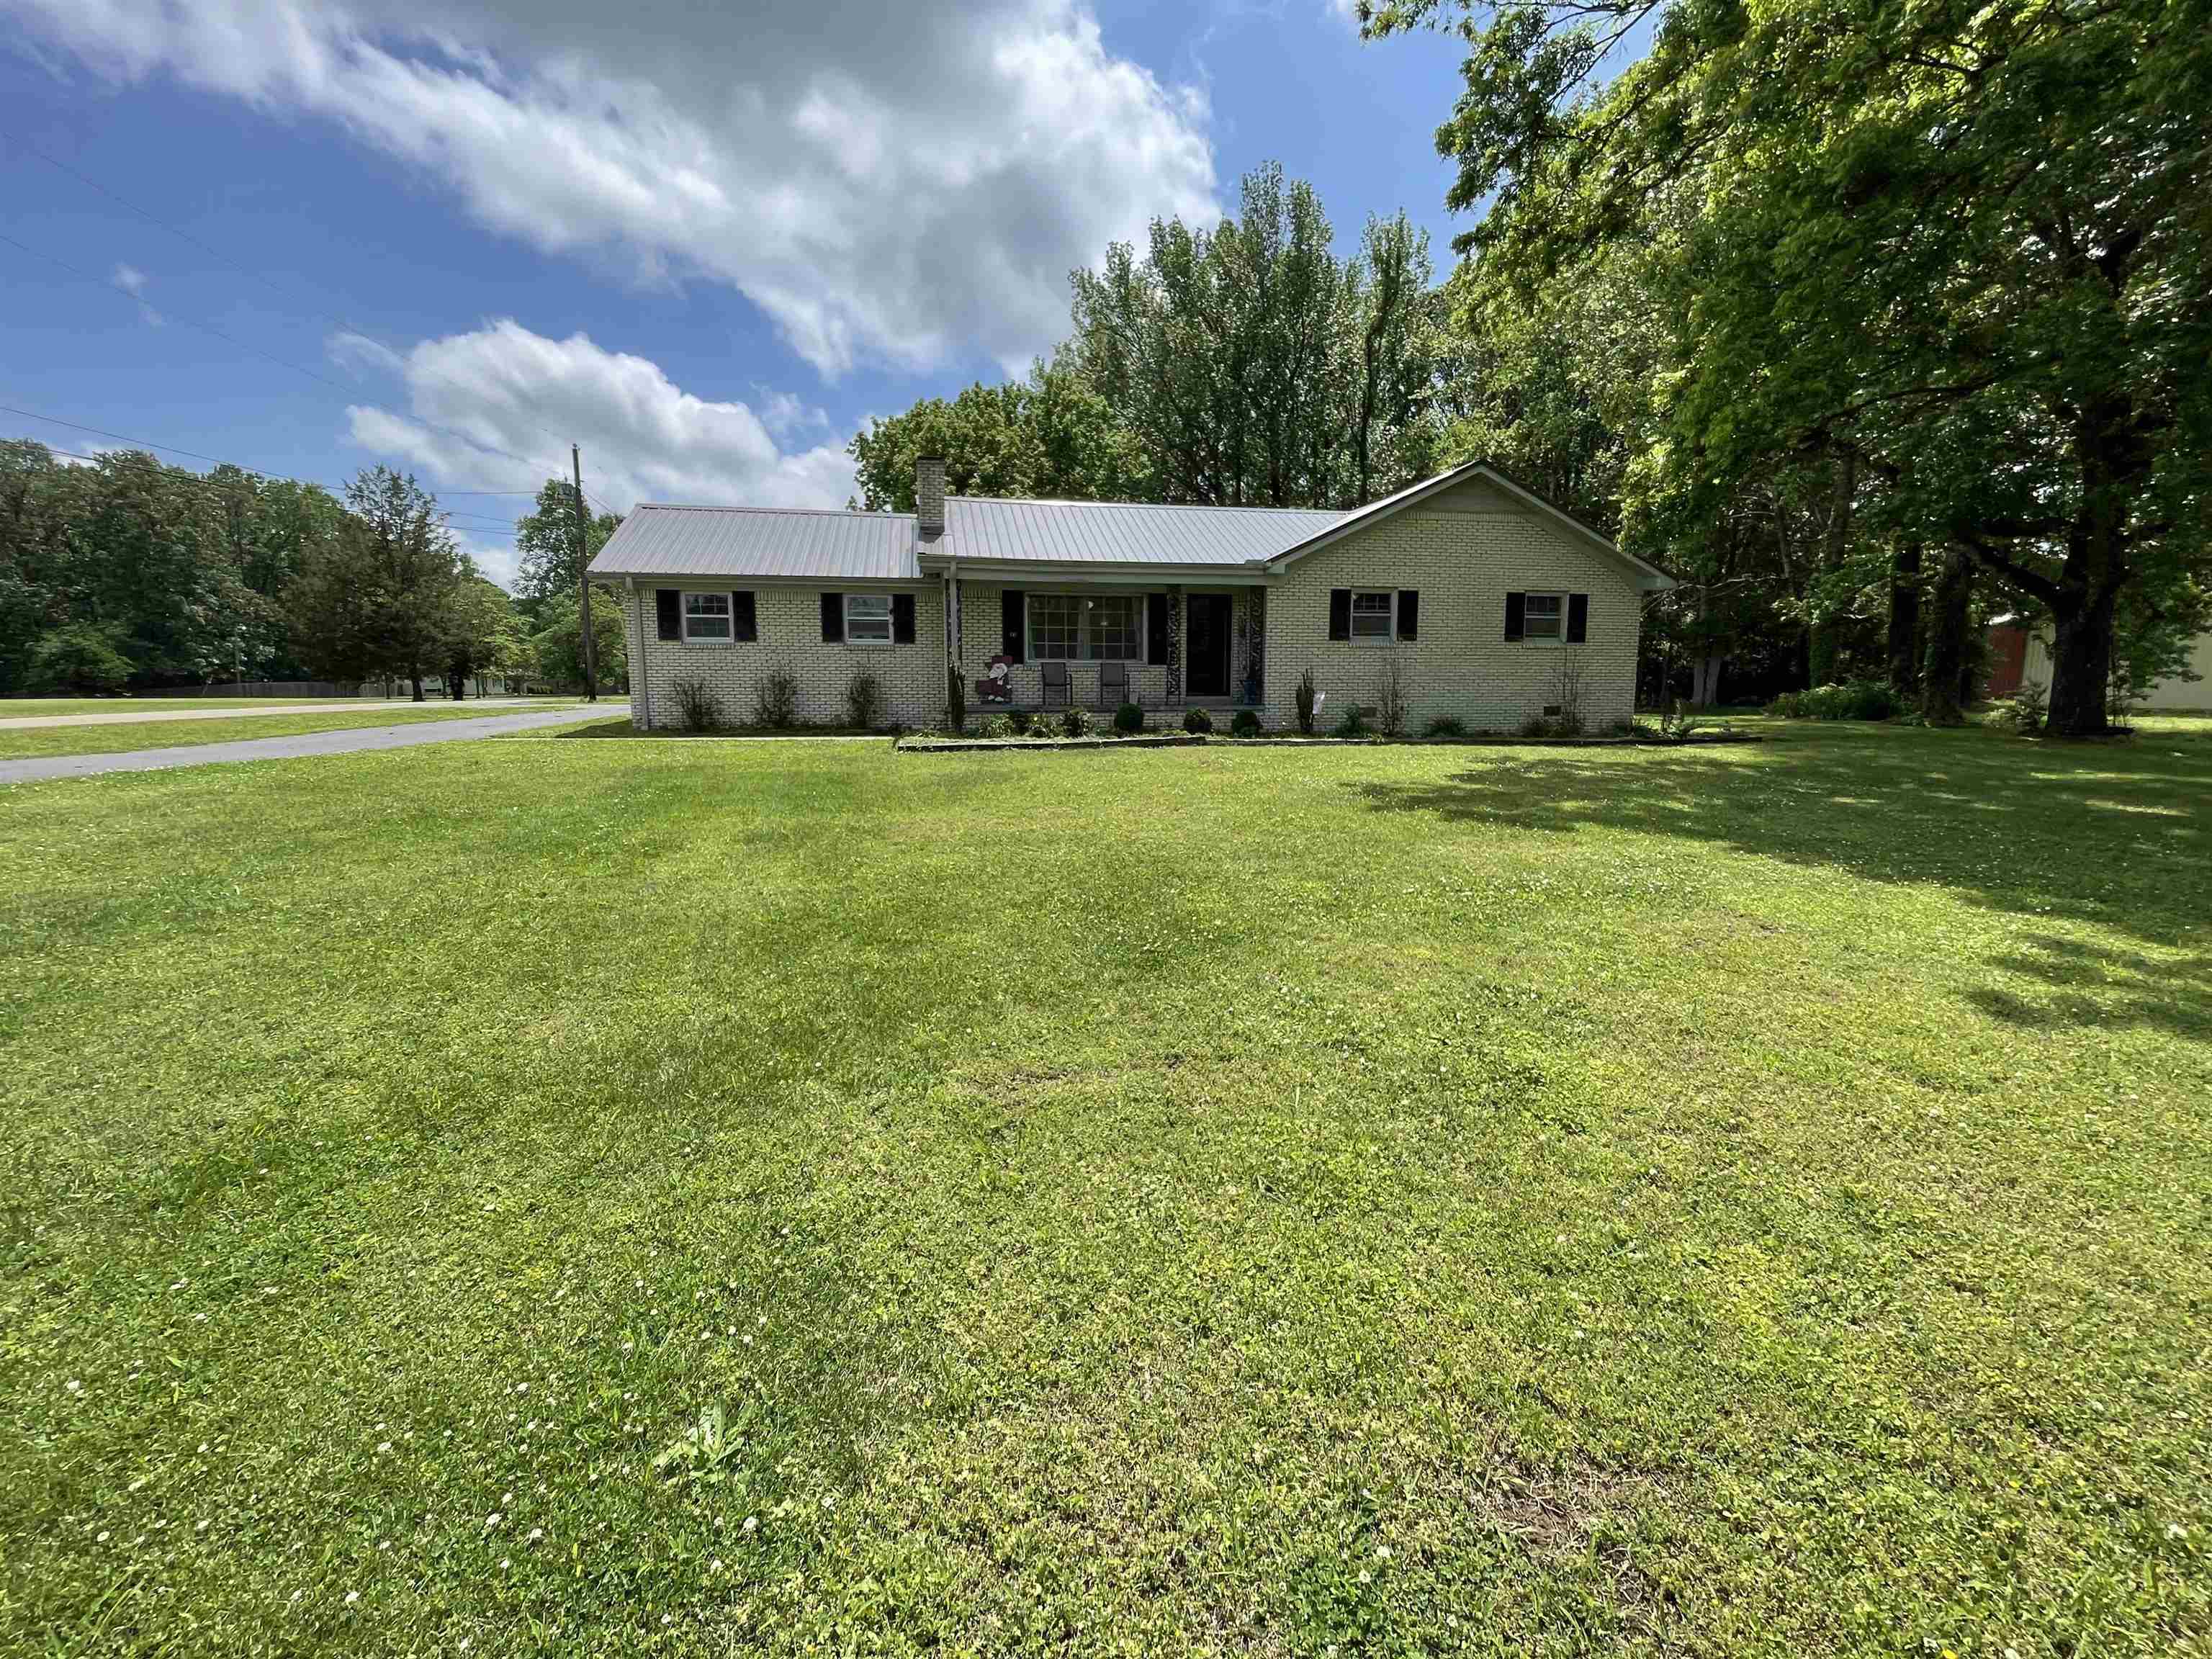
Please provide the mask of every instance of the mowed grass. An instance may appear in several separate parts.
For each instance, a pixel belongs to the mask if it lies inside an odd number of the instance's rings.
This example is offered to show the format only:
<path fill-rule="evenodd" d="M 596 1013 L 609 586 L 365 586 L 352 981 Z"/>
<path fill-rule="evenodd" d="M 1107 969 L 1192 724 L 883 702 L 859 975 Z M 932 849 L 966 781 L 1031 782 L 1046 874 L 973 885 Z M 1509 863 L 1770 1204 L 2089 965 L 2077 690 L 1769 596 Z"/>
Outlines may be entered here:
<path fill-rule="evenodd" d="M 0 719 L 88 714 L 121 714 L 239 710 L 262 706 L 276 711 L 291 707 L 351 703 L 357 700 L 331 696 L 300 696 L 267 698 L 132 696 L 100 697 L 0 697 Z M 492 700 L 555 705 L 579 701 L 574 696 L 532 694 L 522 699 L 495 692 Z M 358 699 L 362 709 L 405 708 L 412 701 L 403 696 L 396 699 Z"/>
<path fill-rule="evenodd" d="M 0 795 L 7 1244 L 0 1299 L 0 1649 L 185 1653 L 1373 1652 L 2073 1655 L 2203 1653 L 2212 1626 L 2212 738 L 2183 722 L 2122 745 L 2050 748 L 1986 732 L 1778 727 L 1765 745 L 1685 751 L 1352 748 L 896 757 L 875 744 L 619 744 L 547 738 L 16 787 Z"/>
<path fill-rule="evenodd" d="M 441 703 L 429 708 L 373 705 L 360 711 L 311 714 L 277 714 L 32 728 L 0 728 L 0 760 L 70 755 L 118 753 L 147 749 L 184 747 L 334 731 L 370 728 L 529 712 L 522 708 Z"/>

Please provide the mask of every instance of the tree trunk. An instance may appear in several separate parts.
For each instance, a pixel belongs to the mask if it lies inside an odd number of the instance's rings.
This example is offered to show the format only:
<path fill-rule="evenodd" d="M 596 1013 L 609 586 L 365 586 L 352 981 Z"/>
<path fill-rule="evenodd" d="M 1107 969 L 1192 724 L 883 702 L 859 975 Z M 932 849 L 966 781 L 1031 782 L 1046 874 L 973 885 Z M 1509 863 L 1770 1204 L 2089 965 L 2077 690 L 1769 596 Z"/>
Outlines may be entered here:
<path fill-rule="evenodd" d="M 1956 726 L 1963 723 L 1961 681 L 1969 662 L 1968 641 L 1974 565 L 1966 550 L 1955 547 L 1947 553 L 1933 592 L 1928 646 L 1922 684 L 1921 711 L 1924 720 L 1930 726 Z"/>
<path fill-rule="evenodd" d="M 409 678 L 411 687 L 411 699 L 416 702 L 422 702 L 426 701 L 422 676 L 419 669 L 410 669 Z"/>
<path fill-rule="evenodd" d="M 1916 539 L 1901 539 L 1893 550 L 1888 599 L 1887 657 L 1891 685 L 1900 702 L 1911 701 L 1917 688 L 1921 603 L 1920 578 L 1923 561 L 1921 545 Z"/>
<path fill-rule="evenodd" d="M 2111 670 L 2115 593 L 2107 591 L 2101 598 L 2055 614 L 2051 685 L 2048 709 L 2048 730 L 2066 736 L 2099 736 L 2109 731 L 2107 700 Z"/>

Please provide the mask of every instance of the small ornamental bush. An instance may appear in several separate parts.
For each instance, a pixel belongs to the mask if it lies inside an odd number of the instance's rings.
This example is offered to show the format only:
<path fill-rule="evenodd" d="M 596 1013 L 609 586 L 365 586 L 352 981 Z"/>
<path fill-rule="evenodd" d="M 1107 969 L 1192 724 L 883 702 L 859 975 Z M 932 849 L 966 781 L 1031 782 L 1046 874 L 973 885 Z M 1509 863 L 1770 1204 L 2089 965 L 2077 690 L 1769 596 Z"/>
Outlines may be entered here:
<path fill-rule="evenodd" d="M 849 726 L 862 730 L 873 730 L 883 720 L 885 699 L 881 682 L 873 673 L 863 671 L 853 675 L 845 691 L 846 711 Z"/>
<path fill-rule="evenodd" d="M 1807 690 L 1781 694 L 1768 707 L 1768 713 L 1784 718 L 1828 720 L 1884 720 L 1899 713 L 1899 705 L 1893 689 L 1883 680 L 1861 679 L 1846 683 L 1821 685 Z"/>
<path fill-rule="evenodd" d="M 798 690 L 795 678 L 787 668 L 779 667 L 769 671 L 763 678 L 756 690 L 754 724 L 769 729 L 787 729 L 796 724 Z"/>
<path fill-rule="evenodd" d="M 1140 707 L 1133 702 L 1124 702 L 1115 711 L 1113 717 L 1113 725 L 1116 732 L 1125 734 L 1133 734 L 1141 731 L 1144 726 L 1144 714 Z"/>
<path fill-rule="evenodd" d="M 1467 735 L 1467 728 L 1464 722 L 1456 716 L 1444 715 L 1431 720 L 1425 728 L 1425 735 L 1432 738 L 1462 738 Z"/>
<path fill-rule="evenodd" d="M 1317 697 L 1317 688 L 1312 671 L 1309 668 L 1301 675 L 1294 691 L 1297 723 L 1301 732 L 1309 736 L 1314 732 Z"/>
<path fill-rule="evenodd" d="M 1182 720 L 1184 732 L 1194 734 L 1206 734 L 1213 732 L 1214 725 L 1211 714 L 1201 707 L 1187 710 Z"/>
<path fill-rule="evenodd" d="M 1243 708 L 1237 711 L 1231 720 L 1231 729 L 1233 735 L 1244 738 L 1255 737 L 1261 734 L 1263 728 L 1261 720 L 1254 709 Z"/>
<path fill-rule="evenodd" d="M 1030 734 L 1033 721 L 1031 713 L 1024 709 L 1010 709 L 1002 718 L 1011 734 L 1018 736 L 1025 736 Z"/>
<path fill-rule="evenodd" d="M 1059 726 L 1063 736 L 1069 738 L 1082 738 L 1089 733 L 1091 723 L 1087 712 L 1079 707 L 1071 706 L 1063 711 L 1059 717 Z"/>
<path fill-rule="evenodd" d="M 1340 738 L 1358 738 L 1369 735 L 1371 729 L 1365 712 L 1357 705 L 1348 705 L 1334 733 Z"/>
<path fill-rule="evenodd" d="M 670 688 L 680 728 L 690 732 L 704 732 L 723 724 L 723 712 L 718 696 L 703 678 L 689 677 L 676 681 Z"/>
<path fill-rule="evenodd" d="M 998 739 L 1012 738 L 1019 735 L 1014 729 L 1008 716 L 1000 715 L 984 721 L 979 729 L 978 735 L 987 739 Z"/>

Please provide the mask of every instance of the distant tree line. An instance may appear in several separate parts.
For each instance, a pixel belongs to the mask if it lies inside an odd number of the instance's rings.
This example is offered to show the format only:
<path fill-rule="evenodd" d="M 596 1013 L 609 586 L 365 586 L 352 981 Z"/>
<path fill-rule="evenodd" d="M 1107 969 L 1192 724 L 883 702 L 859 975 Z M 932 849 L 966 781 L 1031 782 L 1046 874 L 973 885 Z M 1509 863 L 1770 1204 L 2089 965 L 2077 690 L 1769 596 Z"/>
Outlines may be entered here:
<path fill-rule="evenodd" d="M 1466 88 L 1437 137 L 1460 168 L 1449 205 L 1485 211 L 1441 286 L 1405 217 L 1370 222 L 1355 251 L 1340 258 L 1315 192 L 1269 167 L 1245 179 L 1238 214 L 1210 228 L 1170 220 L 1073 278 L 1069 339 L 1024 380 L 924 402 L 856 435 L 851 447 L 866 505 L 908 507 L 915 454 L 941 452 L 957 490 L 1333 507 L 1364 502 L 1448 464 L 1485 459 L 1683 579 L 1647 611 L 1647 695 L 1712 702 L 1853 678 L 1882 679 L 1929 721 L 1952 723 L 1978 685 L 1982 624 L 2000 611 L 2053 629 L 2052 729 L 2094 735 L 2133 692 L 2175 671 L 2212 617 L 2212 241 L 2204 211 L 2212 135 L 2212 34 L 2160 0 L 2118 0 L 2094 8 L 1872 0 L 1844 18 L 1810 0 L 1783 0 L 1762 11 L 1664 0 L 1366 0 L 1369 33 L 1439 27 L 1467 40 Z M 1650 53 L 1607 82 L 1600 70 L 1633 29 L 1650 27 Z"/>
<path fill-rule="evenodd" d="M 358 473 L 340 498 L 317 486 L 220 466 L 204 475 L 131 450 L 74 463 L 30 441 L 0 441 L 0 694 L 116 691 L 263 679 L 398 680 L 421 699 L 428 679 L 441 678 L 455 697 L 479 676 L 507 685 L 582 684 L 578 564 L 602 544 L 618 520 L 592 514 L 580 548 L 572 486 L 550 478 L 515 526 L 521 571 L 514 596 L 483 577 L 450 532 L 435 497 L 411 478 L 379 466 Z M 618 599 L 609 592 L 593 615 L 600 684 L 618 689 L 627 680 Z"/>

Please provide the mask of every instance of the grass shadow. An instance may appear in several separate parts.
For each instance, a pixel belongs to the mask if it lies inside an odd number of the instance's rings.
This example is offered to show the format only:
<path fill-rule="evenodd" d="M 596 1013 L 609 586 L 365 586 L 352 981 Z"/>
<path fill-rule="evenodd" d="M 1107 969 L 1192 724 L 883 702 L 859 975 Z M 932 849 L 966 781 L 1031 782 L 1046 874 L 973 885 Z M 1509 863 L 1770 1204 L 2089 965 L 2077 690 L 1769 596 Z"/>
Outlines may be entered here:
<path fill-rule="evenodd" d="M 2092 746 L 2032 744 L 1984 732 L 1856 727 L 1783 733 L 1760 747 L 1723 751 L 1549 755 L 1498 763 L 1429 782 L 1355 784 L 1371 809 L 1560 834 L 1601 827 L 1706 842 L 1801 866 L 1832 866 L 1867 880 L 1940 885 L 1995 909 L 2094 922 L 2165 946 L 2191 942 L 2212 923 L 2212 842 L 2206 835 L 2207 802 L 2212 802 L 2212 743 L 2194 736 Z"/>

